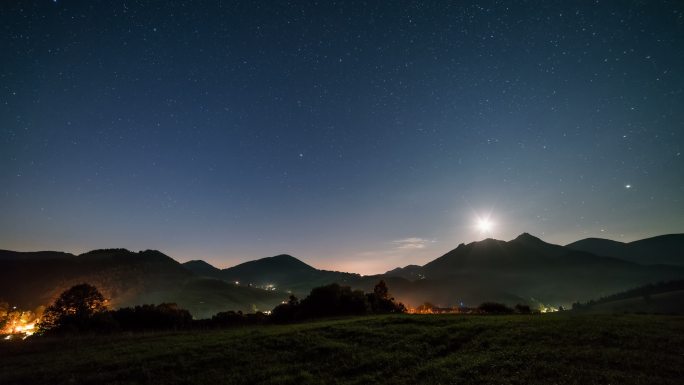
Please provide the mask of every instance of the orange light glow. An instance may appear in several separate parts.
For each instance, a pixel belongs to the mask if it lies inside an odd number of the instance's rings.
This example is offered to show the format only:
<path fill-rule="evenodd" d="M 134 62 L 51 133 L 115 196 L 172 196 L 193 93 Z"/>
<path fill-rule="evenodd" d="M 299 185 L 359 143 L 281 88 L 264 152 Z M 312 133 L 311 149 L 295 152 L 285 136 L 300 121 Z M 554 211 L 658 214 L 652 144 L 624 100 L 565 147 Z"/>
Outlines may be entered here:
<path fill-rule="evenodd" d="M 12 336 L 19 338 L 24 339 L 32 335 L 36 332 L 36 327 L 40 319 L 36 313 L 31 311 L 20 311 L 15 308 L 5 314 L 4 315 L 6 322 L 4 326 L 0 331 L 0 335 L 8 335 L 3 339 L 8 340 L 13 339 Z"/>

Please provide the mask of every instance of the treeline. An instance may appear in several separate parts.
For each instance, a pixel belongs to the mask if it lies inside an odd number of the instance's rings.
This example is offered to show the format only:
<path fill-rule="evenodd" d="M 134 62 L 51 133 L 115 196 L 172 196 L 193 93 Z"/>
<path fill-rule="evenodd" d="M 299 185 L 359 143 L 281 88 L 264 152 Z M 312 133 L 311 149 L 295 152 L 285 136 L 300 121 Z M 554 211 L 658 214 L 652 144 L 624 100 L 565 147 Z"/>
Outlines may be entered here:
<path fill-rule="evenodd" d="M 349 287 L 335 284 L 314 288 L 306 298 L 301 301 L 291 295 L 288 302 L 278 306 L 272 311 L 271 320 L 276 323 L 286 323 L 325 317 L 349 315 L 383 314 L 390 313 L 403 313 L 407 310 L 404 305 L 397 302 L 390 296 L 385 282 L 381 280 L 374 288 L 373 293 L 365 293 L 360 290 L 353 290 Z"/>
<path fill-rule="evenodd" d="M 245 325 L 253 325 L 271 323 L 286 323 L 333 316 L 376 314 L 405 312 L 405 307 L 390 297 L 385 282 L 380 280 L 371 294 L 344 286 L 333 284 L 313 289 L 310 295 L 300 302 L 296 297 L 290 296 L 289 301 L 276 307 L 271 315 L 261 312 L 246 314 L 239 311 L 220 312 L 209 319 L 194 320 L 190 312 L 172 303 L 164 303 L 157 305 L 143 305 L 112 310 L 107 310 L 105 297 L 93 286 L 88 284 L 76 285 L 61 294 L 55 302 L 47 308 L 38 326 L 38 333 L 49 335 L 88 333 L 105 333 L 176 330 L 209 329 Z"/>
<path fill-rule="evenodd" d="M 672 281 L 664 281 L 653 284 L 649 284 L 600 298 L 596 300 L 591 300 L 583 304 L 579 302 L 572 303 L 572 309 L 580 309 L 590 307 L 594 305 L 632 298 L 638 297 L 642 297 L 647 300 L 652 296 L 655 295 L 672 291 L 684 290 L 684 280 L 676 280 Z"/>
<path fill-rule="evenodd" d="M 179 308 L 175 303 L 163 303 L 158 305 L 143 305 L 112 310 L 105 310 L 90 312 L 75 312 L 50 315 L 48 319 L 44 317 L 38 325 L 38 333 L 51 335 L 60 334 L 74 334 L 87 332 L 100 333 L 155 331 L 191 329 L 195 321 L 187 310 Z"/>
<path fill-rule="evenodd" d="M 537 314 L 541 313 L 538 309 L 532 310 L 528 304 L 517 304 L 512 308 L 503 303 L 491 302 L 485 302 L 476 307 L 467 307 L 463 306 L 450 308 L 444 308 L 436 306 L 430 302 L 426 302 L 409 312 L 416 314 L 459 314 L 482 315 L 494 315 L 517 314 Z"/>
<path fill-rule="evenodd" d="M 533 312 L 529 305 L 523 304 L 517 304 L 513 309 L 505 305 L 506 304 L 491 302 L 485 302 L 478 306 L 477 310 L 481 314 L 527 314 L 540 313 L 537 311 Z"/>

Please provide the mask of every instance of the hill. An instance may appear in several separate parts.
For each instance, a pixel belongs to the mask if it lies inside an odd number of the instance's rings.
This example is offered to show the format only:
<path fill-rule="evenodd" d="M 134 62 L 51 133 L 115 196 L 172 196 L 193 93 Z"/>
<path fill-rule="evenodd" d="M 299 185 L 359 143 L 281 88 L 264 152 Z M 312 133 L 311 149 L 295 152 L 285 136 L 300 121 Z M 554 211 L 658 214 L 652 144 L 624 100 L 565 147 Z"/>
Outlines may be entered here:
<path fill-rule="evenodd" d="M 232 310 L 271 310 L 291 293 L 301 298 L 307 295 L 312 288 L 336 282 L 369 292 L 379 280 L 384 279 L 396 299 L 412 307 L 428 301 L 440 307 L 476 306 L 485 301 L 494 301 L 508 304 L 527 303 L 534 307 L 542 304 L 567 307 L 578 301 L 583 302 L 653 282 L 684 279 L 684 266 L 653 265 L 647 266 L 608 256 L 600 256 L 573 248 L 547 243 L 527 232 L 510 241 L 488 239 L 459 246 L 423 266 L 412 265 L 371 276 L 317 269 L 292 256 L 284 254 L 243 263 L 227 269 L 219 269 L 201 260 L 190 261 L 182 264 L 159 252 L 150 250 L 134 253 L 124 249 L 97 250 L 76 256 L 68 253 L 52 252 L 21 253 L 0 250 L 0 299 L 29 308 L 50 303 L 59 293 L 74 284 L 87 282 L 99 287 L 114 306 L 127 306 L 143 303 L 175 302 L 191 311 L 197 317 L 209 316 L 219 311 Z M 676 245 L 677 236 L 666 236 L 636 242 L 639 249 L 651 244 L 660 250 L 668 249 L 663 244 Z"/>
<path fill-rule="evenodd" d="M 454 306 L 462 303 L 471 306 L 487 301 L 497 301 L 512 304 L 517 302 L 553 304 L 567 306 L 578 300 L 584 301 L 652 282 L 675 279 L 684 277 L 684 268 L 669 266 L 644 266 L 614 258 L 597 256 L 593 254 L 547 243 L 529 234 L 524 233 L 509 242 L 491 239 L 461 245 L 420 268 L 398 269 L 388 272 L 387 276 L 405 278 L 390 286 L 393 294 L 400 300 L 414 305 L 427 301 L 444 306 Z M 420 275 L 418 281 L 409 279 Z"/>
<path fill-rule="evenodd" d="M 199 276 L 206 277 L 210 277 L 218 279 L 221 279 L 221 270 L 206 262 L 202 260 L 192 260 L 181 264 L 188 270 Z"/>
<path fill-rule="evenodd" d="M 644 239 L 626 243 L 605 239 L 597 238 L 588 238 L 571 243 L 565 246 L 572 249 L 583 251 L 602 256 L 608 256 L 646 265 L 663 264 L 684 266 L 684 234 L 668 234 Z"/>
<path fill-rule="evenodd" d="M 13 304 L 31 308 L 49 303 L 61 292 L 78 283 L 87 282 L 97 286 L 106 297 L 111 299 L 113 306 L 126 305 L 135 302 L 139 296 L 153 296 L 158 292 L 173 288 L 178 282 L 189 278 L 191 274 L 170 257 L 156 251 L 148 250 L 134 253 L 124 249 L 95 250 L 79 255 L 50 252 L 26 253 L 3 252 L 0 261 L 0 297 Z"/>
<path fill-rule="evenodd" d="M 573 311 L 584 313 L 626 313 L 649 314 L 684 314 L 684 280 L 675 280 L 677 281 L 662 282 L 641 286 L 594 300 L 588 302 L 583 304 L 573 304 Z"/>
<path fill-rule="evenodd" d="M 81 384 L 104 383 L 204 384 L 217 383 L 242 384 L 517 384 L 680 384 L 684 374 L 684 325 L 680 317 L 553 314 L 534 316 L 507 316 L 409 315 L 348 318 L 282 326 L 259 326 L 197 332 L 132 334 L 66 339 L 44 338 L 21 341 L 0 341 L 0 384 Z"/>
<path fill-rule="evenodd" d="M 360 278 L 358 274 L 321 270 L 315 268 L 290 255 L 282 254 L 273 257 L 269 257 L 243 263 L 230 268 L 218 269 L 203 261 L 191 261 L 183 265 L 193 273 L 218 278 L 231 283 L 238 282 L 243 285 L 270 290 L 279 290 L 293 293 L 298 296 L 304 296 L 309 293 L 312 288 L 335 282 L 344 285 L 352 285 Z"/>
<path fill-rule="evenodd" d="M 173 259 L 157 251 L 151 250 L 132 252 L 125 249 L 102 249 L 78 255 L 55 252 L 22 253 L 7 251 L 0 252 L 0 299 L 23 309 L 32 309 L 50 304 L 61 292 L 76 284 L 87 282 L 97 287 L 110 302 L 110 306 L 114 308 L 149 303 L 174 302 L 187 309 L 196 316 L 209 316 L 219 311 L 232 310 L 251 311 L 255 308 L 269 310 L 287 296 L 279 291 L 270 293 L 255 288 L 237 287 L 215 279 L 208 279 L 197 276 Z"/>
<path fill-rule="evenodd" d="M 601 314 L 618 314 L 622 313 L 637 314 L 657 314 L 680 315 L 684 315 L 684 290 L 678 290 L 646 296 L 639 296 L 598 303 L 579 310 L 580 313 Z"/>

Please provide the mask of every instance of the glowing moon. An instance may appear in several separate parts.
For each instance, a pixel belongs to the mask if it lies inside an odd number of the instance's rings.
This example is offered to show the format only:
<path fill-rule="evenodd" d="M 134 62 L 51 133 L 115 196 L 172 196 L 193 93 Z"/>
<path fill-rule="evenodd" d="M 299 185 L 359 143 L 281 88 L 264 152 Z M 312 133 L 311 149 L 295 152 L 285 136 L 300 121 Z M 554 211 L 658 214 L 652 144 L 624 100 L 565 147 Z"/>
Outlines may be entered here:
<path fill-rule="evenodd" d="M 490 233 L 493 227 L 493 223 L 488 219 L 479 219 L 477 223 L 477 227 L 481 233 Z"/>

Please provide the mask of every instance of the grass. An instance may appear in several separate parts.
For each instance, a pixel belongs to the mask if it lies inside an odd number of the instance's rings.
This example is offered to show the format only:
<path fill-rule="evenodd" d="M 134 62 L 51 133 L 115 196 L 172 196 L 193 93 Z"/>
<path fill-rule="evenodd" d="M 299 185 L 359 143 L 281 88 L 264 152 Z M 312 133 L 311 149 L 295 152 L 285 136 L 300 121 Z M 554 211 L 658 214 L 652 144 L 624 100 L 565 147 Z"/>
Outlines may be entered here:
<path fill-rule="evenodd" d="M 295 325 L 251 327 L 224 330 L 157 334 L 139 334 L 56 339 L 38 338 L 0 344 L 0 384 L 76 384 L 80 383 L 123 384 L 145 383 L 158 384 L 366 384 L 374 383 L 403 384 L 681 384 L 684 377 L 684 317 L 624 315 L 578 315 L 557 314 L 538 316 L 504 316 L 408 315 L 337 319 Z"/>

